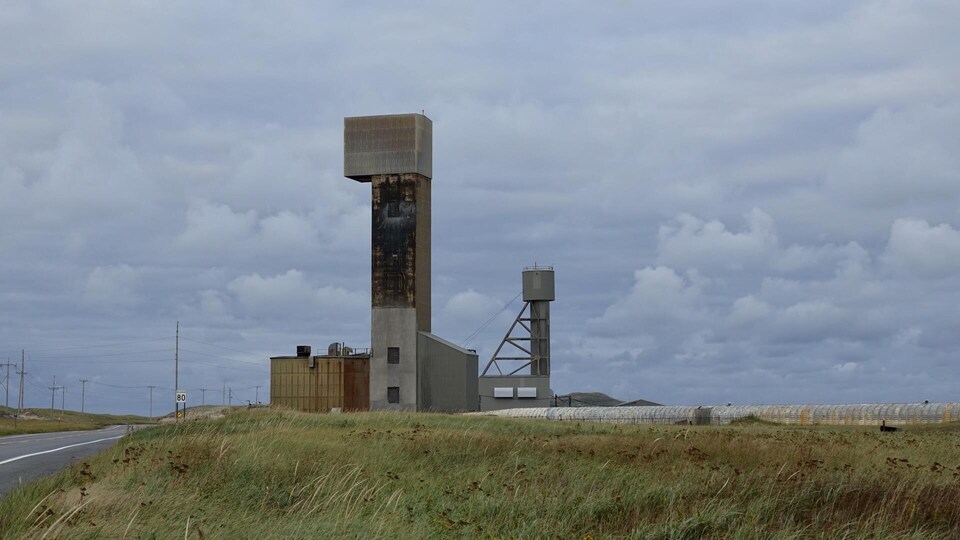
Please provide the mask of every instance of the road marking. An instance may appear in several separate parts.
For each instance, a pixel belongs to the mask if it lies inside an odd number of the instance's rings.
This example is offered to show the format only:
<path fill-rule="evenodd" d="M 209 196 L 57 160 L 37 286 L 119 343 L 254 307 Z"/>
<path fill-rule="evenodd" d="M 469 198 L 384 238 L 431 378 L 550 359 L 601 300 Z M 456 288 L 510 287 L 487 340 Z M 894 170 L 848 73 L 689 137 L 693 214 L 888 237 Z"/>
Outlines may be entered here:
<path fill-rule="evenodd" d="M 111 440 L 122 438 L 123 435 L 120 436 L 110 437 L 87 442 L 79 443 L 49 450 L 19 456 L 0 461 L 0 465 L 3 465 L 12 462 L 31 457 L 55 452 L 75 447 Z"/>
<path fill-rule="evenodd" d="M 69 435 L 61 435 L 57 436 L 40 438 L 42 437 L 37 437 L 12 441 L 6 441 L 0 438 L 0 445 L 8 445 L 26 442 L 27 443 L 40 442 L 63 439 L 68 438 L 76 438 Z M 83 433 L 82 431 L 77 433 Z"/>
<path fill-rule="evenodd" d="M 110 426 L 112 427 L 103 428 L 96 430 L 81 430 L 62 432 L 36 433 L 16 435 L 4 436 L 0 437 L 0 446 L 14 444 L 21 442 L 37 442 L 69 438 L 73 438 L 85 434 L 93 433 L 101 431 L 106 432 L 120 428 L 125 426 Z M 56 435 L 51 437 L 43 437 L 47 435 Z"/>

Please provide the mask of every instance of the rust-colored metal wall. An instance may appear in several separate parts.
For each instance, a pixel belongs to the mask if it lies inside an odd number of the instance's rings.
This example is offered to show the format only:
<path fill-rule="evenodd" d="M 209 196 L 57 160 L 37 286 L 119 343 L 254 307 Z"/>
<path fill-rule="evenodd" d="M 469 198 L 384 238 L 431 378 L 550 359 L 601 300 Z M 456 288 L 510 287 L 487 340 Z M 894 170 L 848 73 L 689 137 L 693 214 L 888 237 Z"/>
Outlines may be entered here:
<path fill-rule="evenodd" d="M 271 361 L 271 404 L 309 412 L 328 412 L 333 408 L 348 410 L 369 410 L 369 401 L 367 383 L 369 368 L 369 357 L 273 357 Z M 361 392 L 356 389 L 361 383 L 363 387 Z"/>
<path fill-rule="evenodd" d="M 369 357 L 361 358 L 346 358 L 343 362 L 343 411 L 364 411 L 369 410 L 369 370 L 370 366 Z"/>

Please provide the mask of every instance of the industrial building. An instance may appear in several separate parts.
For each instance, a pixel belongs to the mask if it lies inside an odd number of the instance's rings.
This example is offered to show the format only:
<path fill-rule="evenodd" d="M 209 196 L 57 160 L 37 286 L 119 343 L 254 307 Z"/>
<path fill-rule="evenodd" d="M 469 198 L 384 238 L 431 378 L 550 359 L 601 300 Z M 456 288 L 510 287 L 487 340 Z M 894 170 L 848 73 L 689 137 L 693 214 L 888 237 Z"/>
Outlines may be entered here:
<path fill-rule="evenodd" d="M 309 346 L 297 346 L 297 355 L 271 357 L 271 403 L 303 411 L 372 410 L 463 412 L 475 411 L 509 417 L 623 423 L 722 424 L 749 417 L 781 423 L 805 425 L 827 424 L 858 425 L 933 423 L 960 421 L 960 403 L 832 405 L 713 406 L 631 406 L 651 403 L 640 400 L 618 407 L 552 408 L 550 325 L 550 303 L 555 300 L 554 268 L 546 266 L 529 266 L 522 271 L 522 298 L 525 303 L 478 378 L 478 354 L 431 334 L 431 243 L 432 121 L 422 114 L 395 115 L 344 118 L 344 176 L 371 187 L 371 349 L 355 350 L 340 344 L 332 344 L 325 355 L 312 355 Z"/>
<path fill-rule="evenodd" d="M 478 382 L 480 410 L 484 411 L 515 408 L 536 407 L 546 407 L 551 404 L 553 393 L 550 387 L 550 304 L 555 298 L 554 271 L 552 267 L 533 266 L 524 269 L 522 275 L 522 298 L 525 303 L 486 366 Z"/>
<path fill-rule="evenodd" d="M 372 230 L 371 250 L 371 347 L 366 362 L 368 378 L 365 408 L 372 410 L 473 411 L 478 409 L 477 386 L 478 357 L 475 351 L 462 348 L 431 334 L 431 205 L 432 165 L 432 121 L 421 113 L 344 118 L 344 177 L 371 185 Z M 271 390 L 276 389 L 274 403 L 283 403 L 292 391 L 286 388 L 301 376 L 307 381 L 320 380 L 315 373 L 325 361 L 346 365 L 344 356 L 312 357 L 271 357 Z M 319 404 L 313 410 L 330 410 L 319 405 L 338 401 L 334 396 L 300 403 Z M 340 387 L 329 383 L 329 372 L 326 385 L 315 384 L 313 388 L 335 390 Z"/>
<path fill-rule="evenodd" d="M 369 350 L 355 350 L 338 343 L 329 345 L 326 355 L 311 355 L 311 346 L 297 346 L 297 355 L 271 357 L 270 390 L 271 404 L 297 410 L 312 412 L 329 412 L 333 410 L 350 411 L 369 410 Z"/>

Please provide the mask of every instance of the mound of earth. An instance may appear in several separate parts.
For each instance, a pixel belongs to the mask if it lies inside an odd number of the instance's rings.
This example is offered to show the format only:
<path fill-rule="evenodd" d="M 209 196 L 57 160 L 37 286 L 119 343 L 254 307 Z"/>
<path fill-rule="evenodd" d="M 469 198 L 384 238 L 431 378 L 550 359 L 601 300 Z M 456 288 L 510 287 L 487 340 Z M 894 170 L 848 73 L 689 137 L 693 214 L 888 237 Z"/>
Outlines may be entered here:
<path fill-rule="evenodd" d="M 245 409 L 245 406 L 232 406 L 200 405 L 202 406 L 188 407 L 185 412 L 185 418 L 189 420 L 201 418 L 210 418 L 214 419 L 223 417 L 238 409 Z M 175 414 L 172 412 L 158 419 L 158 423 L 167 423 L 176 421 Z"/>

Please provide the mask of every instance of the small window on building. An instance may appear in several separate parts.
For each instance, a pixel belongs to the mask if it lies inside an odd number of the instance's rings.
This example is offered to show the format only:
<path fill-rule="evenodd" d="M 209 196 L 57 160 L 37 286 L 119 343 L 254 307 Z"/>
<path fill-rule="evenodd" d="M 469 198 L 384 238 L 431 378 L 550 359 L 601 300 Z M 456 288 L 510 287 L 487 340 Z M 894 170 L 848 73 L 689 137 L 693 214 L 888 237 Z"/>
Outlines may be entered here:
<path fill-rule="evenodd" d="M 388 364 L 400 364 L 400 353 L 398 347 L 388 347 L 387 353 L 387 360 Z"/>
<path fill-rule="evenodd" d="M 399 387 L 388 387 L 388 403 L 400 403 L 400 391 Z"/>

